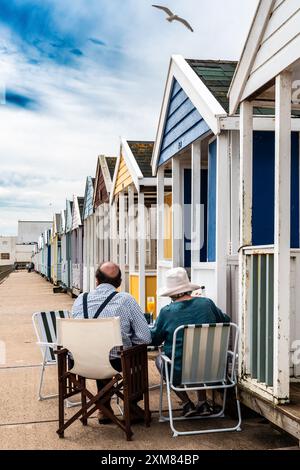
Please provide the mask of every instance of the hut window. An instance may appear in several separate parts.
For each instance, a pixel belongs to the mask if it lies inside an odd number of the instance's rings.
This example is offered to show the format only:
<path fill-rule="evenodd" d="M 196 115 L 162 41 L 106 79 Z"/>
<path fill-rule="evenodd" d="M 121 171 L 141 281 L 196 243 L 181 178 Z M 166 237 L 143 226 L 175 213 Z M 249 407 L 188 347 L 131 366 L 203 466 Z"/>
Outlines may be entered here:
<path fill-rule="evenodd" d="M 8 253 L 1 253 L 1 260 L 9 260 L 10 258 L 10 254 Z"/>

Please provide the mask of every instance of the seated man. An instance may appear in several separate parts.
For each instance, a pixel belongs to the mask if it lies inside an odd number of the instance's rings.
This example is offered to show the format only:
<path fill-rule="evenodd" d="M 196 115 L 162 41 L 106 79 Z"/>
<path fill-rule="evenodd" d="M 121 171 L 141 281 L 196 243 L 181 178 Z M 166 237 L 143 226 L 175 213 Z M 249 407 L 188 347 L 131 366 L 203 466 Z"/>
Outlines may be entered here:
<path fill-rule="evenodd" d="M 163 344 L 164 354 L 171 358 L 172 354 L 173 335 L 175 330 L 180 326 L 189 324 L 218 323 L 230 322 L 230 318 L 226 315 L 222 313 L 210 299 L 203 297 L 191 297 L 192 292 L 200 287 L 190 283 L 185 268 L 175 268 L 168 271 L 166 277 L 166 287 L 159 291 L 158 295 L 171 298 L 172 302 L 161 310 L 157 320 L 155 326 L 151 331 L 152 339 L 152 345 L 157 346 Z M 183 404 L 183 416 L 188 417 L 198 414 L 204 416 L 212 413 L 212 410 L 206 399 L 206 392 L 198 392 L 198 403 L 196 408 L 186 392 L 175 392 Z M 176 348 L 177 355 L 175 359 L 174 376 L 175 381 L 180 383 L 181 369 L 181 361 L 182 351 L 178 348 Z M 162 361 L 159 355 L 156 362 L 158 370 L 162 373 Z"/>
<path fill-rule="evenodd" d="M 73 306 L 72 313 L 74 318 L 82 318 L 86 317 L 93 318 L 100 307 L 100 317 L 120 317 L 120 322 L 123 345 L 125 349 L 137 344 L 148 344 L 152 341 L 148 325 L 143 313 L 136 301 L 130 294 L 123 292 L 118 293 L 116 289 L 122 284 L 121 271 L 118 265 L 111 262 L 105 262 L 96 270 L 96 289 L 89 293 L 86 300 L 86 306 L 87 314 L 84 316 L 84 294 L 81 294 L 75 301 Z M 115 370 L 122 372 L 121 361 L 118 353 L 118 349 L 114 348 L 111 352 L 111 363 Z M 98 388 L 102 388 L 107 381 L 97 381 Z M 100 416 L 99 422 L 105 424 L 108 420 Z M 101 306 L 104 307 L 101 311 Z"/>

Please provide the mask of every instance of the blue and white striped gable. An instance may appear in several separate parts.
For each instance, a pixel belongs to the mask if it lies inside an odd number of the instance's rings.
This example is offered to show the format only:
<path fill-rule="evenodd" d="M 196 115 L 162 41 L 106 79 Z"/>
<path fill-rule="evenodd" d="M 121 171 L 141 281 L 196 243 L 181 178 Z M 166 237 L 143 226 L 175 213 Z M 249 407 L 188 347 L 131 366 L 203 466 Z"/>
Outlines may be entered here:
<path fill-rule="evenodd" d="M 72 227 L 72 208 L 73 202 L 69 200 L 66 200 L 66 225 L 65 229 L 66 233 L 70 231 L 71 231 Z"/>
<path fill-rule="evenodd" d="M 84 204 L 83 213 L 83 218 L 84 220 L 88 218 L 89 216 L 93 214 L 93 203 L 94 189 L 94 185 L 92 177 L 87 177 L 85 192 Z"/>
<path fill-rule="evenodd" d="M 184 148 L 188 146 L 203 135 L 210 131 L 210 128 L 185 92 L 174 77 L 170 95 L 169 101 L 161 143 L 158 165 L 161 165 L 171 158 Z"/>

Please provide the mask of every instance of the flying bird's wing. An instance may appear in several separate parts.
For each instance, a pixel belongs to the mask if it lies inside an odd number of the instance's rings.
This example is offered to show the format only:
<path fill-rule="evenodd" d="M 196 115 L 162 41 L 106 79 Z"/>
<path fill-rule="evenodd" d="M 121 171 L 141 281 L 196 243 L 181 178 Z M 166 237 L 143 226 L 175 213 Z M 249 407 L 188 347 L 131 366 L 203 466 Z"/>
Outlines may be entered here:
<path fill-rule="evenodd" d="M 170 16 L 173 16 L 173 12 L 168 8 L 163 6 L 157 5 L 151 5 L 154 7 L 162 10 Z"/>
<path fill-rule="evenodd" d="M 195 32 L 194 31 L 190 24 L 184 19 L 180 17 L 176 17 L 176 20 L 180 22 L 186 26 L 191 32 Z"/>

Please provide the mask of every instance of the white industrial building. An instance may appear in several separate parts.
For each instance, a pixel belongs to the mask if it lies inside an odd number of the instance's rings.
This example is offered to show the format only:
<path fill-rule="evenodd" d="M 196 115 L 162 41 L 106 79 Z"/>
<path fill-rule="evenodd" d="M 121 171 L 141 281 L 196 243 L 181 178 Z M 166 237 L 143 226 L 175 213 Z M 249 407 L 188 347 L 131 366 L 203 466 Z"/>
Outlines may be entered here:
<path fill-rule="evenodd" d="M 16 247 L 17 237 L 15 236 L 0 236 L 0 266 L 6 266 L 14 264 L 16 260 Z"/>
<path fill-rule="evenodd" d="M 37 243 L 40 235 L 46 230 L 51 228 L 53 223 L 52 221 L 18 221 L 18 235 L 17 244 L 32 244 Z"/>
<path fill-rule="evenodd" d="M 35 246 L 38 242 L 40 234 L 46 230 L 50 229 L 52 225 L 52 221 L 18 221 L 18 236 L 0 236 L 0 266 L 9 266 L 17 263 L 19 267 L 23 267 L 31 261 Z"/>

